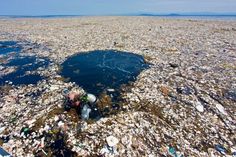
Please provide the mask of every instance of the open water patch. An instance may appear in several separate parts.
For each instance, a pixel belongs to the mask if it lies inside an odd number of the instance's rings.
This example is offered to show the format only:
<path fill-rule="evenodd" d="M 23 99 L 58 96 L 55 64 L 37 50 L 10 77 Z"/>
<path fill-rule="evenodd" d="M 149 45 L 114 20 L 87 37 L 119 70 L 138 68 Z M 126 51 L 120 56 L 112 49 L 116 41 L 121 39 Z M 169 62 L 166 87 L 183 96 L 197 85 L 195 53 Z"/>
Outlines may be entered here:
<path fill-rule="evenodd" d="M 74 82 L 84 89 L 87 93 L 91 93 L 99 97 L 99 101 L 97 106 L 93 106 L 89 117 L 98 117 L 97 113 L 100 112 L 102 116 L 109 114 L 114 111 L 118 111 L 120 108 L 120 103 L 122 100 L 120 96 L 120 90 L 121 86 L 126 85 L 130 83 L 135 81 L 140 72 L 148 68 L 149 66 L 141 55 L 131 53 L 112 50 L 97 50 L 89 52 L 77 54 L 72 56 L 65 61 L 62 65 L 62 69 L 60 74 L 70 82 Z M 98 105 L 99 110 L 96 109 Z"/>
<path fill-rule="evenodd" d="M 12 52 L 19 52 L 23 49 L 22 48 L 18 43 L 19 42 L 13 41 L 0 41 L 0 55 L 5 55 Z"/>
<path fill-rule="evenodd" d="M 6 82 L 12 84 L 16 85 L 25 84 L 35 84 L 39 81 L 43 79 L 43 77 L 38 74 L 37 73 L 37 69 L 40 68 L 45 68 L 49 65 L 50 61 L 47 59 L 43 58 L 39 58 L 35 56 L 23 56 L 17 55 L 10 59 L 5 63 L 0 63 L 0 85 L 4 85 Z"/>
<path fill-rule="evenodd" d="M 122 84 L 126 84 L 130 82 L 135 81 L 137 76 L 139 75 L 141 71 L 149 67 L 149 66 L 141 55 L 137 55 L 132 53 L 110 50 L 98 50 L 90 52 L 78 54 L 73 56 L 69 58 L 62 64 L 62 68 L 61 75 L 64 77 L 69 79 L 69 81 L 77 83 L 80 86 L 85 90 L 90 93 L 92 93 L 98 96 L 100 94 L 105 90 L 113 89 L 118 90 Z"/>
<path fill-rule="evenodd" d="M 32 44 L 28 42 L 10 41 L 0 41 L 0 86 L 5 84 L 8 83 L 16 85 L 25 84 L 35 84 L 39 81 L 43 79 L 43 77 L 38 74 L 37 75 L 37 71 L 38 67 L 45 68 L 49 65 L 49 60 L 44 58 L 39 58 L 35 56 L 22 56 L 23 51 L 32 51 L 32 49 L 40 47 L 36 43 Z"/>

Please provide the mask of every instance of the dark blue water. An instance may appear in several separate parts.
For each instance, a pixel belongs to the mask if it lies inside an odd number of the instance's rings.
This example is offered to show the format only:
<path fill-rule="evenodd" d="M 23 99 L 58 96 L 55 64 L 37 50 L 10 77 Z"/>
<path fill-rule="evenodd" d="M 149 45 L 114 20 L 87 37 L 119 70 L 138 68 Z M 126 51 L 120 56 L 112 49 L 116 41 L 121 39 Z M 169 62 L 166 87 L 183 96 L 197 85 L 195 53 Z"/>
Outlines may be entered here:
<path fill-rule="evenodd" d="M 34 71 L 38 69 L 39 67 L 46 68 L 49 64 L 50 63 L 49 60 L 45 59 L 38 59 L 37 57 L 33 56 L 25 56 L 23 57 L 19 56 L 15 56 L 14 59 L 9 60 L 9 62 L 5 64 L 1 63 L 0 64 L 2 66 L 5 68 L 9 68 L 11 66 L 15 66 L 17 67 L 16 71 L 13 72 L 7 75 L 2 75 L 4 76 L 0 77 L 0 85 L 4 85 L 6 81 L 10 81 L 11 82 L 15 85 L 26 84 L 35 84 L 39 81 L 43 79 L 43 77 L 37 74 L 27 74 L 27 71 Z"/>
<path fill-rule="evenodd" d="M 4 55 L 9 53 L 12 52 L 20 52 L 22 48 L 21 47 L 16 41 L 0 41 L 0 55 Z"/>
<path fill-rule="evenodd" d="M 20 53 L 22 49 L 22 47 L 18 42 L 14 41 L 0 41 L 0 55 L 2 55 L 2 58 L 0 58 L 0 66 L 3 67 L 0 71 L 0 85 L 3 85 L 8 81 L 15 85 L 26 84 L 35 84 L 39 81 L 43 79 L 43 77 L 37 74 L 29 74 L 26 72 L 31 72 L 36 70 L 40 67 L 47 67 L 49 64 L 49 60 L 45 59 L 40 59 L 34 56 L 20 56 Z M 4 71 L 10 67 L 16 67 L 15 71 L 6 75 Z M 12 55 L 7 55 L 12 52 L 16 52 L 16 54 Z M 26 44 L 28 44 L 32 44 L 28 43 Z M 31 46 L 36 46 L 34 45 L 33 45 Z"/>
<path fill-rule="evenodd" d="M 62 65 L 62 70 L 61 75 L 66 78 L 69 78 L 69 81 L 75 82 L 85 90 L 90 93 L 92 93 L 98 96 L 100 94 L 104 91 L 111 88 L 112 89 L 118 90 L 122 84 L 128 84 L 128 83 L 136 80 L 136 78 L 140 73 L 144 69 L 148 68 L 148 64 L 146 64 L 142 56 L 131 53 L 109 50 L 101 51 L 93 51 L 92 52 L 75 55 L 67 59 Z"/>

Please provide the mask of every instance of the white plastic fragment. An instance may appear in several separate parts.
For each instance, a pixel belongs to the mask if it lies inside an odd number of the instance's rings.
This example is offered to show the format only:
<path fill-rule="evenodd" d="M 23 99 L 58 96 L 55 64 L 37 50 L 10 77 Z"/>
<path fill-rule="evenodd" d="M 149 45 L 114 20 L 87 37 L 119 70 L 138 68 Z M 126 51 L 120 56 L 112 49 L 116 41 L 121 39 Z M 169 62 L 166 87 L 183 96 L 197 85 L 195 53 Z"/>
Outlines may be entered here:
<path fill-rule="evenodd" d="M 108 136 L 106 139 L 107 144 L 111 147 L 113 147 L 117 145 L 119 141 L 116 137 L 112 136 Z"/>
<path fill-rule="evenodd" d="M 59 119 L 59 117 L 57 116 L 56 117 L 55 115 L 54 120 L 56 123 Z"/>
<path fill-rule="evenodd" d="M 91 103 L 95 103 L 97 100 L 96 96 L 92 94 L 88 93 L 87 96 L 87 100 Z"/>
<path fill-rule="evenodd" d="M 0 135 L 5 129 L 5 127 L 1 127 L 0 130 Z"/>
<path fill-rule="evenodd" d="M 199 102 L 197 102 L 196 105 L 196 109 L 200 112 L 204 112 L 204 106 Z"/>
<path fill-rule="evenodd" d="M 115 89 L 110 88 L 106 90 L 109 92 L 115 92 Z"/>
<path fill-rule="evenodd" d="M 63 127 L 64 125 L 65 124 L 61 121 L 58 122 L 58 127 Z"/>
<path fill-rule="evenodd" d="M 222 105 L 217 103 L 216 106 L 216 107 L 222 114 L 227 115 L 227 113 Z"/>

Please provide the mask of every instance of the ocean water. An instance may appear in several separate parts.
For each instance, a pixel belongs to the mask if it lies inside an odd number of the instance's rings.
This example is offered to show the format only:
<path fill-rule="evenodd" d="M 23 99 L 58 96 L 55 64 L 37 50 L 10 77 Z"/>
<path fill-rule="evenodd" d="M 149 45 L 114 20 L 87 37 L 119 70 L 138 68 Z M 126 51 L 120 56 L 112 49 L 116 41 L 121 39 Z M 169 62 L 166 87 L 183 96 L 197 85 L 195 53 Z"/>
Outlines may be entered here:
<path fill-rule="evenodd" d="M 168 15 L 160 15 L 144 14 L 139 15 L 142 16 L 155 17 L 160 18 L 175 19 L 179 19 L 196 20 L 216 20 L 219 21 L 217 20 L 235 21 L 236 19 L 236 15 L 180 15 L 176 14 L 175 16 L 175 14 L 171 15 L 172 14 Z"/>
<path fill-rule="evenodd" d="M 91 106 L 91 112 L 88 114 L 90 119 L 97 120 L 101 117 L 116 113 L 117 112 L 122 109 L 121 105 L 123 100 L 120 96 L 120 86 L 128 84 L 135 81 L 140 72 L 148 68 L 150 64 L 147 64 L 142 56 L 131 53 L 111 50 L 98 50 L 89 52 L 85 53 L 82 53 L 72 56 L 65 61 L 62 65 L 62 70 L 60 74 L 69 81 L 74 82 L 83 88 L 86 92 L 94 94 L 100 99 L 96 104 Z"/>
<path fill-rule="evenodd" d="M 88 92 L 94 94 L 98 96 L 104 91 L 108 89 L 112 89 L 119 90 L 120 86 L 136 80 L 136 78 L 140 73 L 143 70 L 149 67 L 145 62 L 144 58 L 142 56 L 131 53 L 116 51 L 112 50 L 108 50 L 102 51 L 98 50 L 87 53 L 83 53 L 73 56 L 69 58 L 62 64 L 62 68 L 61 75 L 66 78 L 68 78 L 70 82 L 75 82 Z"/>
<path fill-rule="evenodd" d="M 236 20 L 236 15 L 181 15 L 175 14 L 163 15 L 145 14 L 130 14 L 126 15 L 112 15 L 115 16 L 150 16 L 163 18 L 176 19 L 184 19 L 201 20 L 234 20 L 232 21 Z M 8 16 L 1 16 L 0 14 L 0 19 L 13 18 L 46 18 L 44 19 L 53 18 L 73 18 L 86 17 L 86 15 L 52 15 L 34 16 L 17 16 L 19 15 L 13 16 L 14 15 Z"/>
<path fill-rule="evenodd" d="M 36 71 L 39 67 L 40 67 L 44 68 L 48 66 L 50 62 L 48 59 L 43 58 L 39 58 L 35 56 L 21 56 L 22 45 L 18 43 L 20 42 L 14 41 L 0 41 L 0 66 L 2 70 L 0 70 L 0 86 L 5 84 L 7 81 L 10 82 L 15 85 L 28 84 L 35 84 L 39 81 L 43 79 L 43 77 L 38 74 L 29 74 L 28 72 Z M 4 70 L 9 68 L 11 67 L 15 67 L 15 71 L 12 72 L 8 74 L 4 74 Z M 26 44 L 31 44 L 29 43 L 28 43 Z"/>
<path fill-rule="evenodd" d="M 16 70 L 13 72 L 6 75 L 4 75 L 1 77 L 0 78 L 0 85 L 4 85 L 6 81 L 13 82 L 11 83 L 15 85 L 28 84 L 35 84 L 39 81 L 43 79 L 43 77 L 38 74 L 27 74 L 27 72 L 30 72 L 35 71 L 40 67 L 46 68 L 49 64 L 50 63 L 48 59 L 40 59 L 35 56 L 15 56 L 14 58 L 9 60 L 9 62 L 5 63 L 6 64 L 0 63 L 1 66 L 7 67 L 5 68 L 12 67 L 16 67 Z"/>
<path fill-rule="evenodd" d="M 21 48 L 16 41 L 0 41 L 0 55 L 5 55 L 12 52 L 20 52 L 22 48 Z"/>

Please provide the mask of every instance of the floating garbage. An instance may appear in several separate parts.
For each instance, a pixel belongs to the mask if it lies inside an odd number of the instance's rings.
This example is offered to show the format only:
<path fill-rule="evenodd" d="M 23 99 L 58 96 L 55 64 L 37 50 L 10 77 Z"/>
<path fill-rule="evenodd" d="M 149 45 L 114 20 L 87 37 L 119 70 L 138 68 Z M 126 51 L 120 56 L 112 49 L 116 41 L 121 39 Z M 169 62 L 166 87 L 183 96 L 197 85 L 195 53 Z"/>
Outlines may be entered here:
<path fill-rule="evenodd" d="M 191 88 L 187 86 L 182 86 L 184 87 L 177 87 L 176 91 L 181 94 L 188 95 L 192 94 L 193 92 Z"/>
<path fill-rule="evenodd" d="M 216 107 L 222 114 L 227 115 L 227 113 L 222 105 L 217 103 L 216 106 Z"/>
<path fill-rule="evenodd" d="M 0 134 L 7 128 L 5 127 L 0 127 Z"/>
<path fill-rule="evenodd" d="M 110 92 L 115 92 L 115 89 L 108 88 L 107 91 Z"/>
<path fill-rule="evenodd" d="M 85 104 L 82 109 L 81 114 L 81 118 L 84 120 L 88 120 L 89 119 L 89 115 L 91 111 L 91 108 L 86 104 Z"/>
<path fill-rule="evenodd" d="M 174 147 L 169 147 L 168 152 L 171 156 L 176 157 L 178 157 L 176 151 Z"/>
<path fill-rule="evenodd" d="M 215 149 L 219 152 L 224 155 L 226 154 L 226 149 L 222 146 L 220 144 L 216 144 L 215 147 Z"/>
<path fill-rule="evenodd" d="M 204 106 L 199 102 L 197 102 L 196 105 L 196 109 L 200 112 L 204 112 Z"/>
<path fill-rule="evenodd" d="M 3 142 L 3 143 L 7 143 L 10 139 L 10 136 L 8 135 L 2 135 L 0 138 Z"/>
<path fill-rule="evenodd" d="M 236 101 L 236 88 L 234 88 L 226 92 L 225 96 L 228 100 L 229 99 L 233 101 Z"/>
<path fill-rule="evenodd" d="M 95 95 L 88 93 L 87 95 L 87 99 L 89 103 L 93 104 L 96 103 L 97 99 Z"/>
<path fill-rule="evenodd" d="M 0 148 L 0 157 L 12 157 L 10 154 L 1 147 Z"/>
<path fill-rule="evenodd" d="M 66 88 L 67 89 L 63 89 L 63 95 L 66 96 L 69 94 L 69 90 Z"/>
<path fill-rule="evenodd" d="M 120 142 L 119 141 L 116 137 L 112 136 L 108 136 L 106 139 L 107 145 L 105 145 L 101 150 L 100 152 L 102 155 L 106 155 L 104 154 L 112 156 L 114 155 L 118 155 L 118 153 L 116 149 L 116 145 Z"/>
<path fill-rule="evenodd" d="M 180 66 L 176 63 L 169 63 L 170 67 L 175 68 L 176 68 Z"/>
<path fill-rule="evenodd" d="M 178 153 L 174 147 L 169 146 L 168 151 L 169 155 L 171 155 L 173 157 L 184 157 L 184 155 L 182 155 L 179 151 Z"/>
<path fill-rule="evenodd" d="M 236 152 L 233 152 L 232 155 L 234 157 L 236 157 Z"/>
<path fill-rule="evenodd" d="M 23 127 L 20 132 L 21 132 L 21 136 L 23 137 L 27 137 L 30 133 L 30 129 L 27 127 Z"/>
<path fill-rule="evenodd" d="M 236 151 L 235 147 L 231 148 L 230 149 L 231 153 L 232 151 L 232 156 L 235 157 L 236 157 Z"/>
<path fill-rule="evenodd" d="M 112 136 L 108 136 L 106 139 L 106 141 L 108 145 L 108 146 L 113 147 L 117 145 L 119 141 L 116 137 Z"/>
<path fill-rule="evenodd" d="M 116 149 L 117 148 L 111 147 L 110 147 L 107 145 L 106 145 L 100 150 L 100 154 L 102 155 L 109 156 L 119 155 L 119 154 Z"/>

